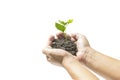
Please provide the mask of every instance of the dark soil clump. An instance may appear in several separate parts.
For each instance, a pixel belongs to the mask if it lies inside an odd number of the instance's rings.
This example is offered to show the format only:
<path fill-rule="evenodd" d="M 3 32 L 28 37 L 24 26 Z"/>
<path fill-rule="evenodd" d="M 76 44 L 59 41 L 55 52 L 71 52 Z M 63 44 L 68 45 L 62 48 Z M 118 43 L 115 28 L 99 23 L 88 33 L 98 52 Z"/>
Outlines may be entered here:
<path fill-rule="evenodd" d="M 57 48 L 65 50 L 71 53 L 71 54 L 76 56 L 77 48 L 75 43 L 69 39 L 61 38 L 63 39 L 54 39 L 51 45 L 52 48 Z"/>

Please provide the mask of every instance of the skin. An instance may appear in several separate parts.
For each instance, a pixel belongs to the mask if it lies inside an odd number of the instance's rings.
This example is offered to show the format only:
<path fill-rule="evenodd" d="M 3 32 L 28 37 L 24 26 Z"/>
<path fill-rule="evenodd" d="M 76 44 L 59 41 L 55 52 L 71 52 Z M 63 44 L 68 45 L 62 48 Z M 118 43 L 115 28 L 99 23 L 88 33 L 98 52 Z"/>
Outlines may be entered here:
<path fill-rule="evenodd" d="M 98 80 L 98 78 L 84 67 L 83 65 L 87 66 L 89 68 L 100 75 L 104 77 L 105 79 L 110 80 L 120 80 L 120 68 L 119 70 L 120 66 L 120 61 L 105 55 L 97 51 L 90 47 L 89 43 L 86 37 L 83 35 L 76 33 L 78 34 L 72 34 L 71 36 L 67 35 L 67 38 L 69 38 L 74 41 L 77 45 L 78 53 L 77 51 L 77 56 L 74 56 L 69 53 L 66 51 L 59 49 L 53 49 L 50 47 L 51 43 L 55 38 L 55 36 L 50 36 L 49 40 L 48 41 L 47 47 L 43 49 L 43 53 L 46 55 L 47 59 L 50 63 L 64 67 L 68 72 L 74 80 Z M 61 33 L 60 33 L 56 35 L 58 37 L 56 38 L 61 38 L 65 36 Z"/>

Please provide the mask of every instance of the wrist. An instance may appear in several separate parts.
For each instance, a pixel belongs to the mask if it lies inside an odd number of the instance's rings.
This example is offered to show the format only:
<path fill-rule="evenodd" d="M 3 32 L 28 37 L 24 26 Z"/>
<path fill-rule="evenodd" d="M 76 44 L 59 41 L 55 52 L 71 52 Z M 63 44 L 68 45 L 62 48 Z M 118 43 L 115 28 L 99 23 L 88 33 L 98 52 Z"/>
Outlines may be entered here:
<path fill-rule="evenodd" d="M 88 62 L 88 58 L 93 56 L 93 55 L 96 51 L 90 47 L 86 47 L 84 54 L 81 59 L 81 61 L 83 64 L 87 64 Z"/>
<path fill-rule="evenodd" d="M 67 66 L 66 65 L 71 63 L 74 62 L 75 58 L 75 57 L 71 55 L 68 55 L 64 57 L 62 63 L 63 67 Z"/>

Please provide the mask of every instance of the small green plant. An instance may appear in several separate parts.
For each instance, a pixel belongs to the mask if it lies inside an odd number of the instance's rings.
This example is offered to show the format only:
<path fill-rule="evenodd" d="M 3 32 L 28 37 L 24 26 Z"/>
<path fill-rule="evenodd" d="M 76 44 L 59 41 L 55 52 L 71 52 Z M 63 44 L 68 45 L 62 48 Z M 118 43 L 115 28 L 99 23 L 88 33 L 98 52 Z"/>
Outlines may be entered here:
<path fill-rule="evenodd" d="M 64 21 L 59 20 L 59 21 L 55 23 L 55 27 L 59 30 L 64 33 L 65 39 L 66 37 L 65 32 L 68 25 L 69 24 L 73 22 L 73 19 L 68 19 L 70 20 Z"/>
<path fill-rule="evenodd" d="M 64 21 L 58 20 L 58 22 L 55 22 L 55 27 L 63 33 L 63 34 L 62 38 L 58 38 L 53 40 L 51 44 L 52 49 L 53 48 L 62 49 L 67 51 L 73 55 L 76 56 L 76 54 L 78 50 L 77 51 L 77 46 L 74 41 L 73 41 L 69 38 L 67 36 L 65 32 L 66 32 L 66 29 L 68 25 L 69 24 L 73 22 L 73 19 L 68 19 L 70 20 Z"/>

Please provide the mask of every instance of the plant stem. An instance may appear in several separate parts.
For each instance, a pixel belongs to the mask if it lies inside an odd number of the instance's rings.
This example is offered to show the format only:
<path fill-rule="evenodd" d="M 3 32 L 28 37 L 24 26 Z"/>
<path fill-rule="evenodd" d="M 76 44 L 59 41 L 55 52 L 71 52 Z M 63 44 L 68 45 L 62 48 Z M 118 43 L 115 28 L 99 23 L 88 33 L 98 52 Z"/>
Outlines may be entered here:
<path fill-rule="evenodd" d="M 64 34 L 65 40 L 67 40 L 67 36 L 65 31 L 63 32 Z M 64 25 L 65 27 L 66 28 L 68 24 L 68 23 Z"/>
<path fill-rule="evenodd" d="M 64 31 L 64 36 L 65 40 L 67 40 L 67 36 L 65 32 Z"/>

